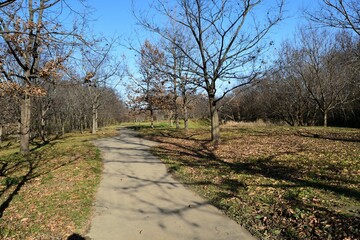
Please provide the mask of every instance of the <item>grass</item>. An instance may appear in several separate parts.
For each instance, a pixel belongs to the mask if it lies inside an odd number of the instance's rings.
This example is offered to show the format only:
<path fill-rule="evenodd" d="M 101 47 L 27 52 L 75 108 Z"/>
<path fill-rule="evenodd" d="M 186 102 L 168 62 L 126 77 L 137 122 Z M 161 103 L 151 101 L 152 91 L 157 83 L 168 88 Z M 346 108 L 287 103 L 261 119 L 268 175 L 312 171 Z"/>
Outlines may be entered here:
<path fill-rule="evenodd" d="M 31 153 L 27 156 L 18 154 L 18 144 L 5 144 L 0 150 L 0 239 L 65 239 L 74 233 L 85 234 L 88 228 L 92 205 L 96 188 L 99 183 L 102 170 L 102 165 L 100 154 L 91 141 L 97 138 L 117 135 L 116 127 L 99 130 L 98 134 L 93 135 L 89 133 L 81 134 L 68 134 L 44 144 L 34 144 L 31 148 Z"/>
<path fill-rule="evenodd" d="M 167 127 L 147 128 L 138 128 L 140 134 L 161 143 L 153 150 L 167 165 L 169 170 L 178 178 L 247 229 L 253 234 L 261 239 L 358 239 L 360 233 L 360 131 L 356 129 L 311 127 L 306 128 L 235 124 L 221 127 L 222 143 L 215 147 L 207 140 L 211 137 L 207 128 L 201 127 L 185 131 Z"/>

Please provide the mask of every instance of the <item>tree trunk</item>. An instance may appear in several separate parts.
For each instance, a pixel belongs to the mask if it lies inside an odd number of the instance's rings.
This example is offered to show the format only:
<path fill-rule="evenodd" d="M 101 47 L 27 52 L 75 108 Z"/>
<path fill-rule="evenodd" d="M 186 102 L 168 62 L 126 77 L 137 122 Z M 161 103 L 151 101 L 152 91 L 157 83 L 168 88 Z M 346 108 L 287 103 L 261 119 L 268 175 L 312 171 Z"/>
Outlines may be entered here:
<path fill-rule="evenodd" d="M 83 114 L 83 121 L 84 127 L 83 125 L 84 129 L 88 129 L 88 125 L 89 125 L 87 118 L 87 115 L 85 114 Z"/>
<path fill-rule="evenodd" d="M 176 128 L 177 129 L 181 128 L 180 127 L 179 122 L 179 108 L 177 102 L 178 95 L 177 90 L 177 73 L 178 69 L 177 64 L 178 66 L 176 53 L 175 51 L 175 47 L 172 48 L 172 53 L 174 62 L 173 67 L 173 92 L 174 94 L 173 99 L 174 117 Z"/>
<path fill-rule="evenodd" d="M 216 104 L 215 97 L 209 97 L 210 110 L 211 118 L 211 138 L 212 142 L 216 145 L 216 144 L 220 143 L 220 136 L 219 119 L 218 110 Z"/>
<path fill-rule="evenodd" d="M 3 129 L 3 125 L 0 125 L 0 144 L 2 141 Z"/>
<path fill-rule="evenodd" d="M 45 128 L 45 115 L 47 111 L 47 109 L 44 109 L 42 106 L 41 113 L 41 125 L 40 134 L 43 141 L 44 143 L 47 139 L 46 140 Z"/>
<path fill-rule="evenodd" d="M 174 114 L 175 122 L 176 129 L 179 129 L 180 128 L 179 121 L 179 113 L 178 108 L 176 105 L 175 112 L 175 116 Z"/>
<path fill-rule="evenodd" d="M 97 130 L 98 126 L 98 96 L 96 95 L 93 100 L 92 113 L 92 133 L 95 134 Z"/>
<path fill-rule="evenodd" d="M 61 130 L 63 136 L 65 133 L 65 121 L 63 121 L 61 125 Z"/>
<path fill-rule="evenodd" d="M 174 118 L 176 129 L 179 129 L 180 128 L 179 121 L 179 111 L 178 106 L 176 100 L 177 100 L 176 87 L 174 90 L 175 92 L 173 101 L 174 113 Z M 176 82 L 176 80 L 174 80 L 174 85 Z"/>
<path fill-rule="evenodd" d="M 187 130 L 188 130 L 188 110 L 186 105 L 184 104 L 183 110 L 184 114 L 184 129 Z"/>
<path fill-rule="evenodd" d="M 31 107 L 31 100 L 30 96 L 25 93 L 22 98 L 21 101 L 21 109 L 20 130 L 20 152 L 24 154 L 30 153 L 29 152 L 29 147 L 30 131 L 30 127 Z"/>
<path fill-rule="evenodd" d="M 151 128 L 154 128 L 154 112 L 152 108 L 150 110 L 150 114 Z"/>
<path fill-rule="evenodd" d="M 170 126 L 172 127 L 173 125 L 173 112 L 171 109 L 169 112 L 169 118 L 168 116 Z"/>
<path fill-rule="evenodd" d="M 84 130 L 83 123 L 83 118 L 80 114 L 79 121 L 80 133 L 83 134 L 84 132 L 84 131 L 83 128 Z M 95 133 L 93 131 L 95 130 L 93 129 L 92 128 L 92 133 Z"/>
<path fill-rule="evenodd" d="M 324 111 L 323 122 L 323 126 L 326 127 L 328 126 L 328 111 Z"/>

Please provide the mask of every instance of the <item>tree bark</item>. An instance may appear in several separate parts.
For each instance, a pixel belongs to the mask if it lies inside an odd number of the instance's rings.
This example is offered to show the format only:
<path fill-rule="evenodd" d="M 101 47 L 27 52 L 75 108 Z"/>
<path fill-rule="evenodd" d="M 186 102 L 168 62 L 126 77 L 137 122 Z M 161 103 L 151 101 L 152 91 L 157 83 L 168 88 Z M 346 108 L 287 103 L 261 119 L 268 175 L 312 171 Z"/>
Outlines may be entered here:
<path fill-rule="evenodd" d="M 323 122 L 323 126 L 326 127 L 328 126 L 328 111 L 324 111 Z"/>
<path fill-rule="evenodd" d="M 29 152 L 29 147 L 30 131 L 30 127 L 31 107 L 31 99 L 29 95 L 25 93 L 24 94 L 21 100 L 21 109 L 20 130 L 20 152 L 24 154 L 30 153 Z"/>
<path fill-rule="evenodd" d="M 43 105 L 42 107 L 41 105 L 41 126 L 40 133 L 41 137 L 44 142 L 47 141 L 45 129 L 46 124 L 45 120 L 45 116 L 48 110 L 48 108 L 44 109 Z"/>
<path fill-rule="evenodd" d="M 180 128 L 179 119 L 179 113 L 177 105 L 175 108 L 175 114 L 174 119 L 175 117 L 175 123 L 176 129 L 179 129 Z M 176 106 L 176 102 L 175 100 L 175 104 Z"/>
<path fill-rule="evenodd" d="M 170 126 L 172 127 L 173 125 L 173 121 L 174 123 L 173 118 L 173 112 L 171 109 L 169 112 L 169 118 L 168 116 Z"/>
<path fill-rule="evenodd" d="M 84 126 L 83 120 L 82 113 L 79 118 L 79 123 L 80 133 L 83 134 L 84 132 L 84 128 L 83 124 Z M 95 130 L 93 129 L 92 128 L 92 133 L 95 133 L 93 131 Z"/>
<path fill-rule="evenodd" d="M 210 108 L 211 120 L 211 138 L 212 142 L 216 145 L 220 143 L 220 132 L 219 119 L 218 110 L 216 104 L 215 97 L 210 96 L 209 99 Z"/>
<path fill-rule="evenodd" d="M 154 112 L 152 108 L 150 110 L 150 114 L 151 128 L 154 128 Z"/>
<path fill-rule="evenodd" d="M 83 118 L 82 122 L 83 120 L 83 128 L 86 129 L 88 128 L 88 124 L 87 115 L 85 114 L 81 114 L 83 115 L 82 120 Z"/>
<path fill-rule="evenodd" d="M 97 94 L 96 94 L 93 100 L 92 113 L 92 132 L 94 135 L 97 131 L 98 125 L 98 98 Z"/>
<path fill-rule="evenodd" d="M 174 59 L 173 66 L 173 95 L 174 93 L 173 99 L 174 117 L 176 129 L 178 129 L 180 128 L 179 121 L 179 107 L 177 103 L 178 94 L 177 91 L 177 78 L 178 65 L 177 58 L 175 50 L 175 46 L 174 45 L 171 51 L 172 51 L 173 61 Z"/>
<path fill-rule="evenodd" d="M 63 121 L 61 125 L 61 132 L 63 136 L 65 133 L 65 121 Z"/>
<path fill-rule="evenodd" d="M 0 144 L 2 141 L 3 129 L 3 125 L 0 125 Z"/>
<path fill-rule="evenodd" d="M 189 119 L 188 114 L 188 110 L 186 105 L 184 104 L 183 110 L 184 114 L 184 129 L 187 130 L 188 130 L 188 117 Z"/>

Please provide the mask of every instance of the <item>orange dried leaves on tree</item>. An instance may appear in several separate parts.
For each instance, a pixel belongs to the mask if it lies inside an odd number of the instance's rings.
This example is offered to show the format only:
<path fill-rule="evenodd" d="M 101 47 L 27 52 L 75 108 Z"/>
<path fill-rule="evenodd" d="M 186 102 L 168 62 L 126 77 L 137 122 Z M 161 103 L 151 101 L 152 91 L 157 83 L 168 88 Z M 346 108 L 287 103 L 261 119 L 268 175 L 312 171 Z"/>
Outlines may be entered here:
<path fill-rule="evenodd" d="M 22 94 L 26 94 L 32 96 L 44 96 L 46 95 L 46 91 L 44 88 L 37 86 L 29 86 L 23 87 L 18 84 L 14 82 L 7 81 L 5 82 L 0 82 L 0 96 L 11 95 Z"/>
<path fill-rule="evenodd" d="M 0 82 L 0 96 L 8 95 L 12 95 L 17 92 L 19 92 L 21 88 L 19 84 L 13 82 L 7 81 L 5 82 Z"/>

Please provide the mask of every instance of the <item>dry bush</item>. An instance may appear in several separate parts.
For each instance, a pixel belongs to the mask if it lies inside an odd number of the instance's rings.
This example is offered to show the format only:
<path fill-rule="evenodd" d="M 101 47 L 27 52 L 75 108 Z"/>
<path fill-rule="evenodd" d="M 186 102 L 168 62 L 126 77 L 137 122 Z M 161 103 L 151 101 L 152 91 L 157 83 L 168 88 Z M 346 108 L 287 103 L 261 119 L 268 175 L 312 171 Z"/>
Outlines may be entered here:
<path fill-rule="evenodd" d="M 258 120 L 251 122 L 246 122 L 242 121 L 238 122 L 234 121 L 228 121 L 222 126 L 227 127 L 263 127 L 267 126 L 272 125 L 272 124 L 261 119 L 258 119 Z"/>

